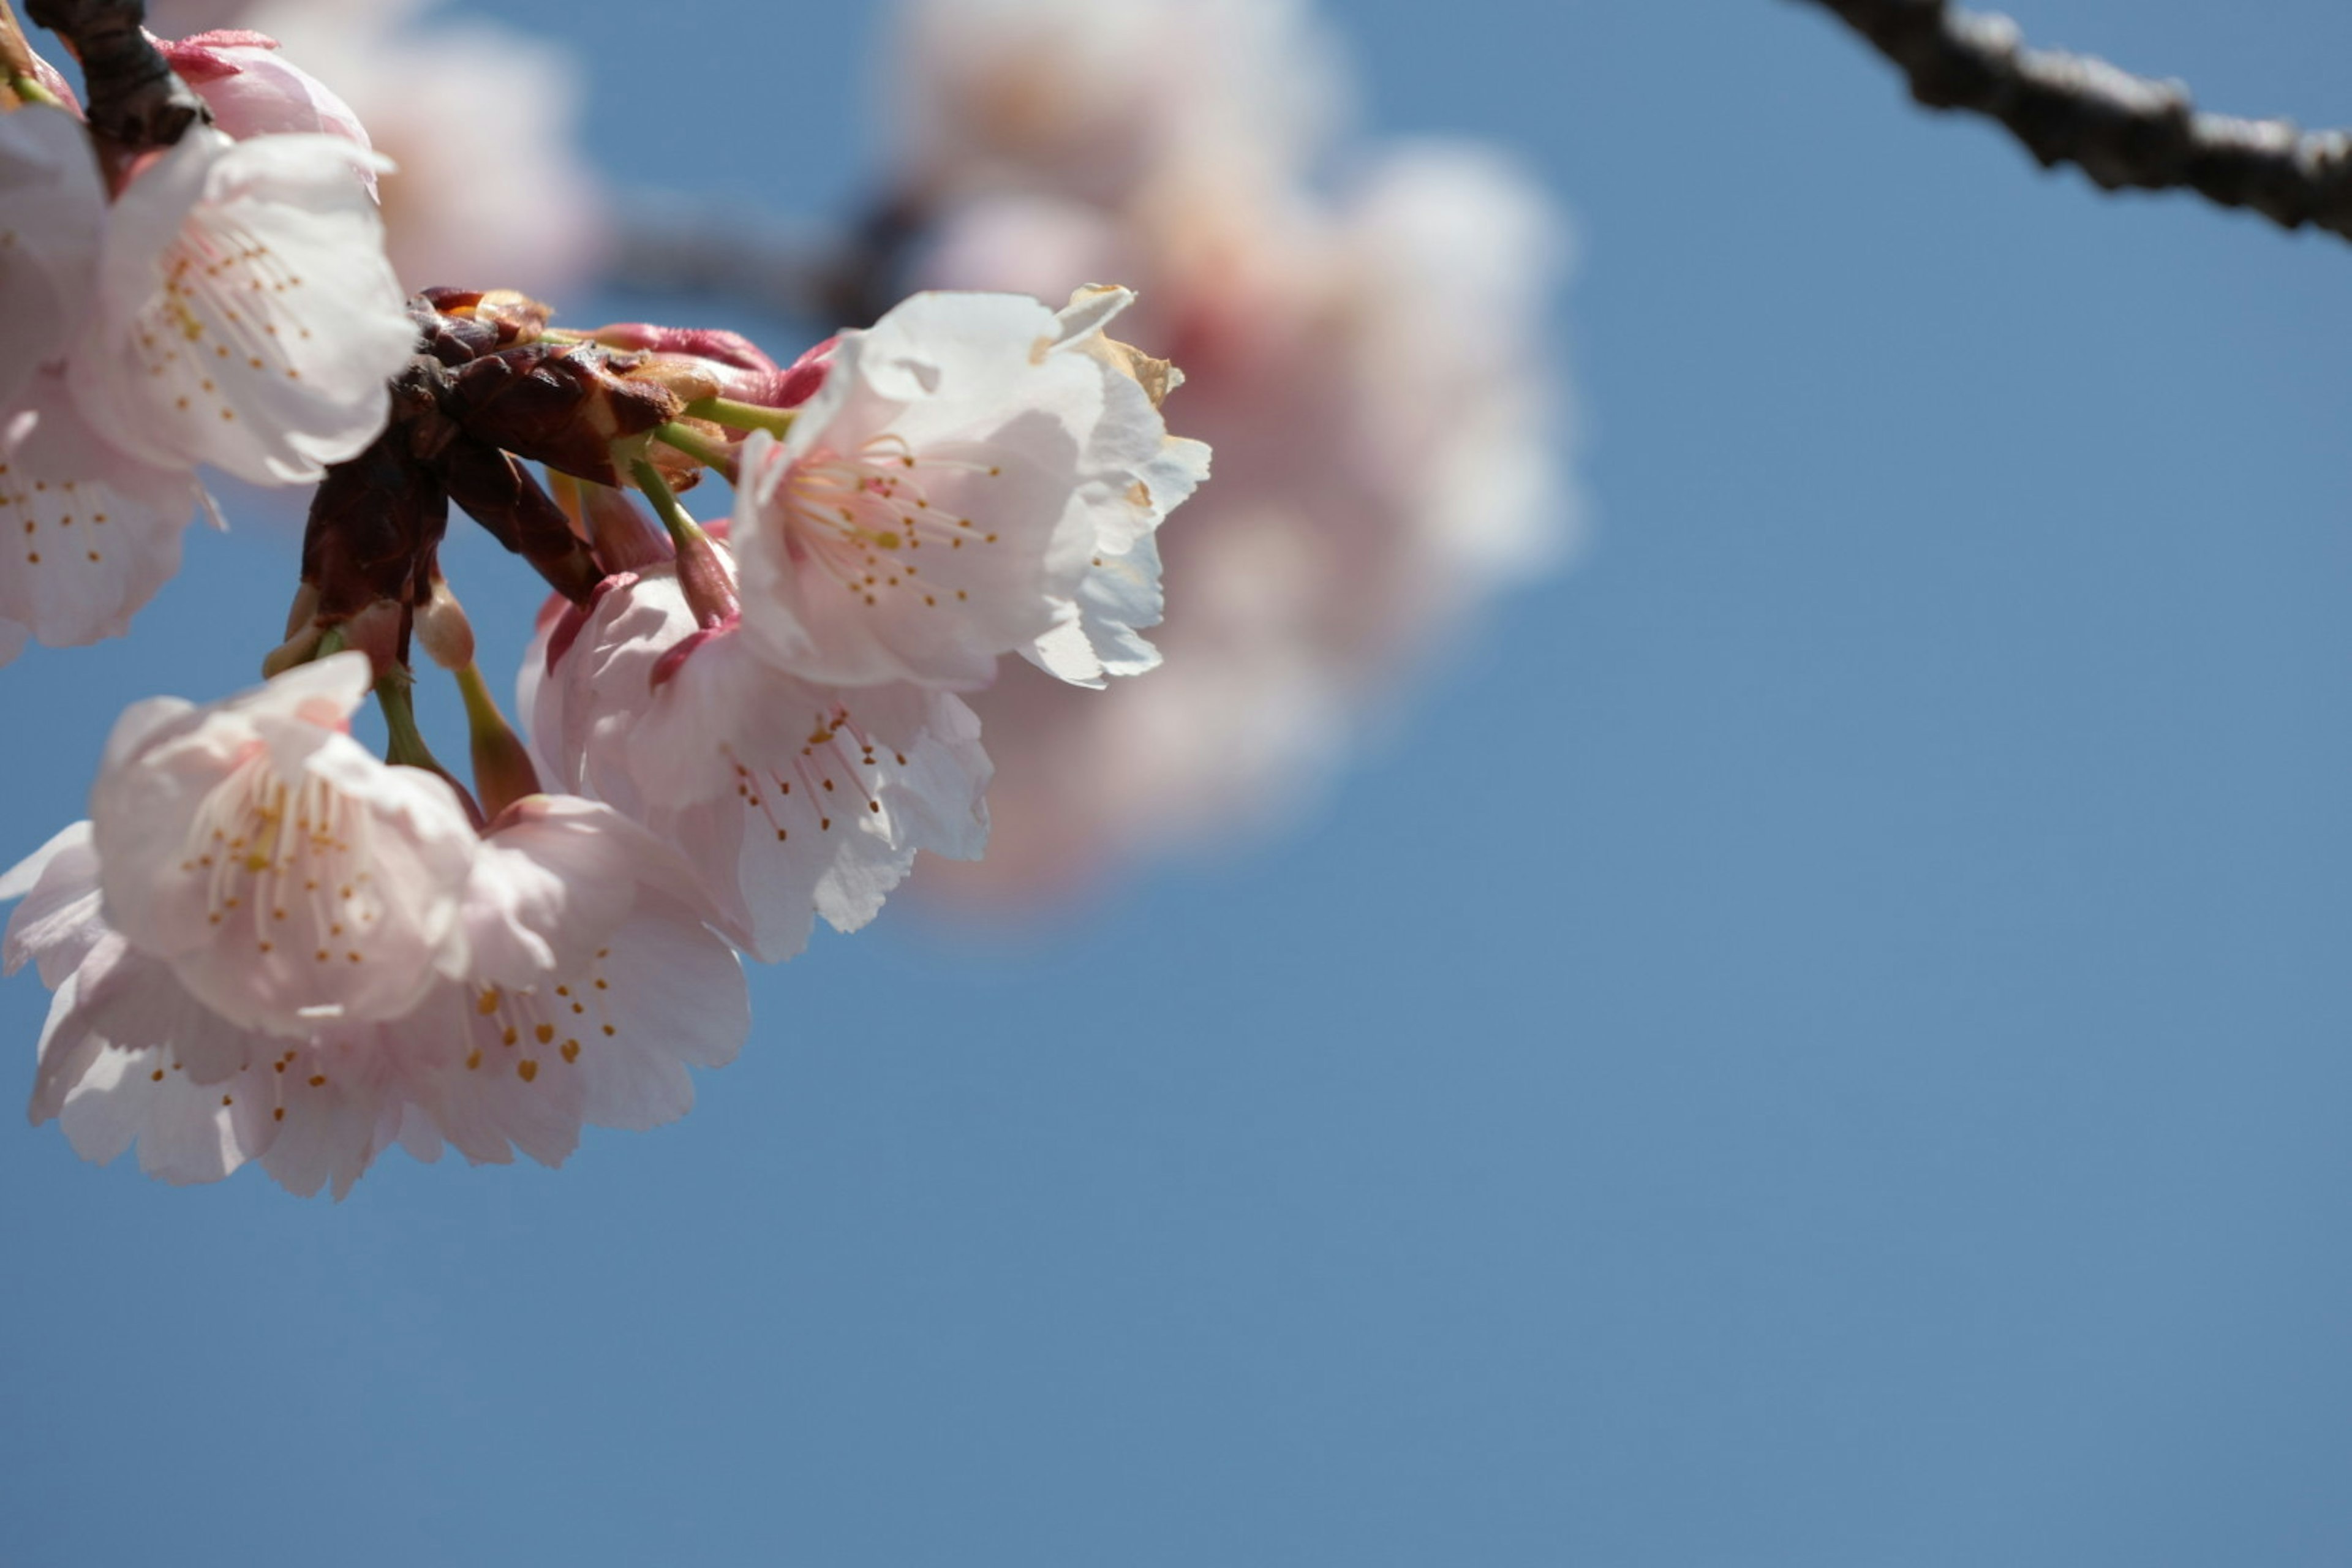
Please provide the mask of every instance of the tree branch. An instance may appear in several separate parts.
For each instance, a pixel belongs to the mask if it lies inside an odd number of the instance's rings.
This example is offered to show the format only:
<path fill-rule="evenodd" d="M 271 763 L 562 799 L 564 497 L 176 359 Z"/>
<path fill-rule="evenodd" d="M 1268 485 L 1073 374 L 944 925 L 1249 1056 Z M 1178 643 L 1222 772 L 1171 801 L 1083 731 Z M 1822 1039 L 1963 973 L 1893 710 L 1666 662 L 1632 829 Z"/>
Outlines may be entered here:
<path fill-rule="evenodd" d="M 1943 0 L 1810 0 L 1838 16 L 1906 74 L 1914 99 L 1929 108 L 1969 110 L 1995 120 L 2009 129 L 2044 166 L 2074 163 L 2104 188 L 2190 189 L 2222 205 L 2249 207 L 2289 229 L 2307 224 L 2352 238 L 2352 135 L 2343 132 L 2304 132 L 2284 120 L 2250 120 L 2198 111 L 2184 84 L 2137 78 L 2095 58 L 2024 48 L 2019 30 L 2008 18 L 1952 8 Z"/>
<path fill-rule="evenodd" d="M 721 300 L 813 323 L 821 328 L 868 325 L 898 299 L 908 245 L 919 236 L 919 215 L 897 203 L 885 203 L 845 232 L 760 217 L 733 202 L 648 189 L 625 193 L 613 204 L 615 218 L 603 270 L 608 280 L 660 293 Z"/>
<path fill-rule="evenodd" d="M 210 122 L 211 117 L 201 99 L 177 77 L 144 32 L 144 0 L 26 0 L 26 12 L 36 24 L 51 29 L 68 45 L 82 65 L 88 93 L 88 120 L 92 131 L 132 153 L 176 143 L 192 124 Z"/>

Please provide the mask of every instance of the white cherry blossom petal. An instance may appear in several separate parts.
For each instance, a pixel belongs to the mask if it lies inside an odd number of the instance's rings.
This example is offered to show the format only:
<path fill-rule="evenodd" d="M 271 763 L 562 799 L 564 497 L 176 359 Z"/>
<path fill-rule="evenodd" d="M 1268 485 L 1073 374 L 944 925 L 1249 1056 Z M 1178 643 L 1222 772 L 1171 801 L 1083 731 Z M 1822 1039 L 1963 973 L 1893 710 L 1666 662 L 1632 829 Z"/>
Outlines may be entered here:
<path fill-rule="evenodd" d="M 248 1032 L 234 1031 L 178 987 L 168 969 L 109 933 L 58 988 L 41 1042 L 39 1068 L 31 1110 L 35 1121 L 58 1119 L 77 1152 L 96 1162 L 110 1161 L 137 1142 L 142 1171 L 180 1184 L 219 1180 L 268 1146 L 278 1122 L 245 1079 L 241 1050 L 236 1066 L 199 1077 L 188 1061 L 221 1058 L 224 1031 L 249 1041 Z M 103 988 L 116 1002 L 136 995 L 142 1001 L 119 1031 L 94 994 Z"/>
<path fill-rule="evenodd" d="M 466 923 L 475 978 L 511 984 L 528 984 L 553 972 L 578 968 L 626 914 L 641 884 L 653 883 L 690 900 L 693 883 L 669 850 L 632 821 L 606 805 L 573 796 L 533 795 L 515 804 L 502 816 L 482 845 L 467 890 Z"/>
<path fill-rule="evenodd" d="M 719 1068 L 731 1062 L 748 1034 L 751 1015 L 740 959 L 712 936 L 689 907 L 661 894 L 650 894 L 615 935 L 601 972 L 608 985 L 596 998 L 604 1010 L 581 1059 L 584 1113 L 592 1124 L 642 1131 L 676 1120 L 691 1109 L 694 1095 L 687 1067 Z"/>
<path fill-rule="evenodd" d="M 415 334 L 386 259 L 373 203 L 353 174 L 383 162 L 339 137 L 277 134 L 237 142 L 209 128 L 195 128 L 130 185 L 110 211 L 94 312 L 70 363 L 71 386 L 91 425 L 110 442 L 159 468 L 208 462 L 257 484 L 296 483 L 319 479 L 326 465 L 354 456 L 382 429 L 388 414 L 387 379 L 412 353 Z"/>
<path fill-rule="evenodd" d="M 154 468 L 113 450 L 90 430 L 68 395 L 63 372 L 52 367 L 33 377 L 24 404 L 0 422 L 0 616 L 50 647 L 80 646 L 127 632 L 131 619 L 179 569 L 183 530 L 203 497 L 192 471 Z"/>
<path fill-rule="evenodd" d="M 107 209 L 93 148 L 81 121 L 61 110 L 34 104 L 0 116 L 0 408 L 14 404 L 39 366 L 62 355 L 89 310 Z"/>
<path fill-rule="evenodd" d="M 575 1147 L 583 1122 L 641 1130 L 682 1115 L 693 1100 L 686 1066 L 723 1066 L 739 1049 L 749 1030 L 749 1005 L 740 960 L 706 923 L 700 907 L 639 883 L 621 923 L 605 931 L 579 963 L 521 987 L 489 984 L 479 976 L 438 989 L 409 1016 L 331 1036 L 401 1066 L 405 1092 L 436 1133 L 473 1163 L 508 1163 L 517 1151 L 543 1164 L 559 1165 Z"/>
<path fill-rule="evenodd" d="M 611 803 L 680 849 L 722 916 L 720 929 L 756 955 L 773 962 L 801 951 L 817 914 L 845 931 L 869 921 L 922 849 L 960 858 L 978 856 L 986 839 L 984 792 L 991 769 L 969 710 L 951 695 L 900 683 L 855 688 L 822 687 L 772 669 L 734 633 L 699 634 L 673 576 L 666 570 L 612 584 L 583 618 L 543 632 L 530 655 L 525 704 L 537 750 L 562 784 Z M 540 675 L 551 646 L 558 650 L 551 673 Z"/>
<path fill-rule="evenodd" d="M 73 823 L 0 878 L 0 901 L 19 900 L 0 940 L 0 973 L 14 973 L 27 962 L 35 962 L 44 984 L 55 990 L 105 934 L 96 876 L 97 862 L 89 822 Z"/>
<path fill-rule="evenodd" d="M 1160 584 L 1160 565 L 1156 539 L 1146 533 L 1124 552 L 1098 553 L 1076 594 L 1076 614 L 1022 652 L 1036 666 L 1072 684 L 1100 689 L 1108 677 L 1130 677 L 1158 668 L 1162 655 L 1140 632 L 1160 623 L 1164 601 Z"/>
<path fill-rule="evenodd" d="M 116 967 L 130 973 L 122 987 L 149 994 L 149 1019 L 162 1029 L 124 1034 L 87 1004 L 88 966 L 59 987 L 42 1041 L 40 1082 L 32 1109 L 35 1121 L 57 1119 L 76 1152 L 96 1163 L 108 1163 L 137 1143 L 142 1172 L 176 1184 L 216 1181 L 257 1158 L 288 1190 L 308 1196 L 331 1181 L 339 1198 L 392 1141 L 402 1113 L 395 1062 L 328 1043 L 291 1041 L 228 1026 L 178 986 L 165 965 L 131 952 Z M 233 1070 L 206 1076 L 194 1066 L 195 1041 L 226 1030 L 243 1045 Z"/>

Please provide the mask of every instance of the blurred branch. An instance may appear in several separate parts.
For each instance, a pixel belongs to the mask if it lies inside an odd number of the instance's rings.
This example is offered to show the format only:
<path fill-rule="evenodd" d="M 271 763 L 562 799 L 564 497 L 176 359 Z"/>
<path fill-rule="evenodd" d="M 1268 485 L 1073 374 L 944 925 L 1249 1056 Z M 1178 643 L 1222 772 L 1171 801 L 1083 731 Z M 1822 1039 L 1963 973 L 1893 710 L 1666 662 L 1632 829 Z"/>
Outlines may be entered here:
<path fill-rule="evenodd" d="M 1927 107 L 1979 113 L 2006 126 L 2044 166 L 2074 163 L 2104 188 L 2190 189 L 2222 205 L 2248 207 L 2291 229 L 2307 223 L 2352 238 L 2352 136 L 2343 132 L 2304 132 L 2284 120 L 2250 120 L 2198 111 L 2184 84 L 2137 78 L 2095 58 L 2024 48 L 2019 28 L 2006 17 L 1958 10 L 1939 0 L 1810 0 L 1838 16 L 1906 74 L 1914 99 Z"/>
<path fill-rule="evenodd" d="M 732 202 L 656 189 L 626 192 L 614 205 L 619 216 L 602 269 L 608 281 L 649 291 L 723 300 L 827 327 L 867 325 L 896 296 L 896 280 L 911 231 L 895 207 L 887 206 L 856 226 L 828 227 L 762 217 Z"/>

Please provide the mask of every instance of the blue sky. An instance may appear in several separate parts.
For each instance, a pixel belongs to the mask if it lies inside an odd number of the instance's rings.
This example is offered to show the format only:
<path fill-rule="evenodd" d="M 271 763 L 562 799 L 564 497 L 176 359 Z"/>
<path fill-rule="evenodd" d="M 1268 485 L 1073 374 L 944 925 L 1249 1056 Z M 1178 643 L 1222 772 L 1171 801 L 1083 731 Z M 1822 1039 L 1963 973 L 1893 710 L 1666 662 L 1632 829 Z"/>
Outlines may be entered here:
<path fill-rule="evenodd" d="M 1252 858 L 1159 868 L 1066 924 L 986 942 L 901 912 L 754 978 L 755 1038 L 685 1123 L 647 1136 L 594 1132 L 563 1172 L 386 1163 L 341 1206 L 292 1200 L 254 1174 L 192 1192 L 79 1163 L 53 1128 L 1 1127 L 0 1561 L 11 1564 L 1125 1564 L 2066 1565 L 2342 1564 L 2352 1541 L 2352 467 L 2351 247 L 2169 198 L 2102 199 L 1982 128 L 1911 110 L 1889 71 L 1807 8 L 1778 0 L 1481 0 L 1439 8 L 1379 1 L 1333 8 L 1359 51 L 1375 126 L 1511 140 L 1576 211 L 1584 260 L 1566 310 L 1595 536 L 1578 571 L 1504 604 L 1307 827 Z M 855 187 L 869 12 L 677 0 L 663 8 L 506 0 L 494 11 L 579 37 L 611 114 L 593 134 L 612 172 L 810 212 Z M 130 699 L 246 684 L 293 575 L 285 524 L 205 539 L 133 639 L 0 672 L 9 854 L 77 815 L 107 726 Z M 2352 124 L 2352 13 L 2308 0 L 2232 13 L 2175 0 L 2029 0 L 2028 36 L 2191 80 L 2209 106 Z M 529 602 L 511 563 L 469 552 L 460 582 L 477 608 Z M 26 976 L 0 991 L 26 1085 L 45 999 Z"/>

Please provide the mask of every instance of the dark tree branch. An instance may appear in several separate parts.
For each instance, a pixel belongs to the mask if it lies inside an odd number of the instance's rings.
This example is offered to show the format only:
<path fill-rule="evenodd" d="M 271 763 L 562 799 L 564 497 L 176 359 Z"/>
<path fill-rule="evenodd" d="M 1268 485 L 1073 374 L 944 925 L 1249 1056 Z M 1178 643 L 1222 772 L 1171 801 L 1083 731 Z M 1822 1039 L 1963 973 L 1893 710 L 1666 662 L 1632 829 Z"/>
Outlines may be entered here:
<path fill-rule="evenodd" d="M 747 212 L 740 203 L 649 189 L 630 192 L 614 204 L 616 217 L 603 270 L 609 280 L 660 293 L 719 300 L 800 320 L 821 330 L 869 325 L 899 299 L 911 247 L 921 236 L 924 215 L 909 203 L 884 202 L 845 232 L 789 223 Z"/>
<path fill-rule="evenodd" d="M 2307 223 L 2352 238 L 2352 135 L 2342 132 L 2303 132 L 2286 120 L 2256 121 L 2198 111 L 2183 84 L 2140 79 L 2095 58 L 2027 49 L 2010 19 L 1952 8 L 1942 0 L 1810 0 L 1840 17 L 1906 73 L 1915 100 L 1930 108 L 1968 110 L 1994 119 L 2010 130 L 2044 166 L 2074 163 L 2104 188 L 2190 189 L 2222 205 L 2249 207 L 2291 229 Z"/>
<path fill-rule="evenodd" d="M 33 21 L 54 31 L 68 43 L 81 64 L 88 90 L 87 118 L 93 131 L 128 153 L 175 144 L 191 125 L 211 120 L 203 101 L 174 73 L 143 31 L 145 0 L 28 0 L 25 9 Z"/>

